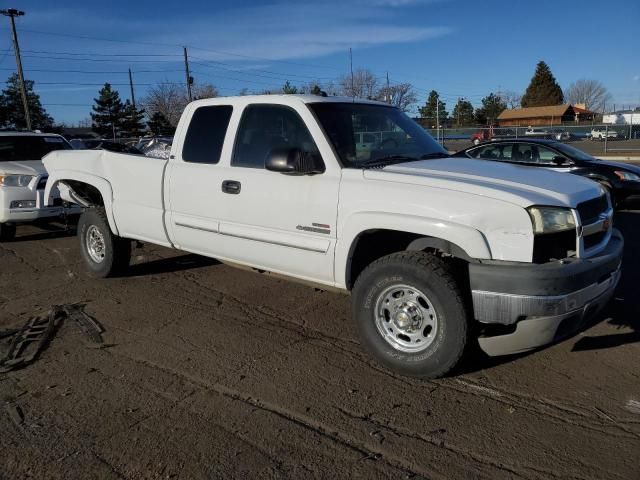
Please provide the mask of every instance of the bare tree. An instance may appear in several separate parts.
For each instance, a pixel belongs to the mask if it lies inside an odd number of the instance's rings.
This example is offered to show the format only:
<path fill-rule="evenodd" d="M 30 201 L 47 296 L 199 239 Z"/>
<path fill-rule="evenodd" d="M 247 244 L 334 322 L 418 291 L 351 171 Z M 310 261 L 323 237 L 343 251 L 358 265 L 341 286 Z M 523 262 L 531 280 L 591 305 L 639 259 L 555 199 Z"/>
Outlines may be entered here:
<path fill-rule="evenodd" d="M 353 80 L 350 74 L 342 76 L 339 81 L 343 95 L 352 97 L 363 98 L 375 98 L 377 95 L 378 80 L 374 74 L 369 69 L 358 69 L 353 74 Z"/>
<path fill-rule="evenodd" d="M 162 114 L 169 122 L 172 126 L 176 126 L 183 111 L 188 101 L 186 94 L 185 89 L 182 85 L 167 81 L 163 81 L 149 88 L 146 96 L 141 101 L 148 116 L 151 117 L 156 113 Z"/>
<path fill-rule="evenodd" d="M 508 108 L 512 109 L 516 108 L 520 108 L 522 95 L 516 92 L 512 91 L 506 91 L 500 93 L 500 97 L 505 104 L 506 104 Z"/>
<path fill-rule="evenodd" d="M 587 109 L 594 111 L 602 111 L 607 103 L 612 102 L 612 97 L 608 90 L 601 82 L 596 80 L 580 79 L 570 85 L 565 92 L 565 98 L 572 104 L 584 104 Z"/>
<path fill-rule="evenodd" d="M 210 84 L 197 84 L 192 87 L 192 94 L 194 99 L 198 99 L 215 98 L 219 96 L 219 92 L 217 88 Z"/>
<path fill-rule="evenodd" d="M 150 119 L 156 113 L 162 114 L 169 122 L 172 126 L 176 126 L 185 107 L 188 103 L 187 92 L 183 85 L 174 82 L 166 81 L 162 81 L 149 89 L 146 96 L 142 99 L 141 103 Z M 219 96 L 219 92 L 215 86 L 208 84 L 197 84 L 192 87 L 192 94 L 194 99 L 213 98 Z"/>
<path fill-rule="evenodd" d="M 412 85 L 409 83 L 401 83 L 380 88 L 377 95 L 378 100 L 385 101 L 397 107 L 406 113 L 417 101 L 417 97 Z"/>

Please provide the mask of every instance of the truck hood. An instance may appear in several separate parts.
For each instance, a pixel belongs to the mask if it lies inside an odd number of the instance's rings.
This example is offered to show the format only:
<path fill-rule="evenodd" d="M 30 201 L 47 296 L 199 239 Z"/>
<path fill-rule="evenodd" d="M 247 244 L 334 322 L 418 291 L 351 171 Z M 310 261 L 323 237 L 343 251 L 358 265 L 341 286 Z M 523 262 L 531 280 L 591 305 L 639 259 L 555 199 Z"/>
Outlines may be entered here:
<path fill-rule="evenodd" d="M 34 160 L 32 161 L 4 161 L 0 162 L 0 174 L 34 175 L 46 174 L 47 172 L 46 168 L 41 160 Z"/>
<path fill-rule="evenodd" d="M 391 165 L 379 170 L 364 170 L 364 177 L 371 180 L 390 181 L 453 190 L 509 202 L 524 207 L 535 205 L 562 206 L 575 208 L 578 203 L 597 197 L 602 194 L 601 187 L 591 180 L 574 175 L 549 171 L 545 169 L 472 159 L 458 158 L 445 158 L 440 159 L 409 162 Z"/>

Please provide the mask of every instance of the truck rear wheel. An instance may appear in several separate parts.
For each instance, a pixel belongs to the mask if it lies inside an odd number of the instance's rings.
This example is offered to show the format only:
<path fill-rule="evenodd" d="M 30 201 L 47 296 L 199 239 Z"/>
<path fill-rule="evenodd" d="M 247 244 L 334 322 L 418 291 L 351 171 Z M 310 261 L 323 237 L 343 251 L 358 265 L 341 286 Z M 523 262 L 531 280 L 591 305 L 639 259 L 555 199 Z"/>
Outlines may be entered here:
<path fill-rule="evenodd" d="M 0 223 L 0 242 L 8 241 L 13 240 L 16 234 L 16 225 L 9 223 Z"/>
<path fill-rule="evenodd" d="M 81 216 L 78 225 L 78 234 L 82 256 L 92 276 L 102 278 L 113 276 L 123 272 L 129 266 L 131 251 L 131 245 L 129 240 L 118 237 L 112 233 L 103 209 L 95 209 L 86 210 Z"/>
<path fill-rule="evenodd" d="M 445 375 L 459 363 L 467 344 L 468 327 L 467 316 L 462 295 L 450 268 L 442 259 L 428 253 L 406 251 L 392 254 L 375 261 L 364 270 L 357 280 L 352 293 L 352 307 L 361 343 L 381 364 L 400 374 L 425 378 L 435 378 Z"/>

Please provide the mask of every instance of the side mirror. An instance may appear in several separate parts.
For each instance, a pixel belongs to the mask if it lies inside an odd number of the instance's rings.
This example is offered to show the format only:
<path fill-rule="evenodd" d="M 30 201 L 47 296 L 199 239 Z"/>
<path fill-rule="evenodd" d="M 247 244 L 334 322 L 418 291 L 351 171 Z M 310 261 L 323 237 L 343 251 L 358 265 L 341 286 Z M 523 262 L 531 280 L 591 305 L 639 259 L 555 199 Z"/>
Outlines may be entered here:
<path fill-rule="evenodd" d="M 561 156 L 554 156 L 552 159 L 552 163 L 559 166 L 564 165 L 568 165 L 572 164 L 572 162 L 566 158 Z"/>
<path fill-rule="evenodd" d="M 270 151 L 265 160 L 265 168 L 270 171 L 294 175 L 307 175 L 320 173 L 324 172 L 324 166 L 318 161 L 314 155 L 296 148 L 277 148 Z"/>

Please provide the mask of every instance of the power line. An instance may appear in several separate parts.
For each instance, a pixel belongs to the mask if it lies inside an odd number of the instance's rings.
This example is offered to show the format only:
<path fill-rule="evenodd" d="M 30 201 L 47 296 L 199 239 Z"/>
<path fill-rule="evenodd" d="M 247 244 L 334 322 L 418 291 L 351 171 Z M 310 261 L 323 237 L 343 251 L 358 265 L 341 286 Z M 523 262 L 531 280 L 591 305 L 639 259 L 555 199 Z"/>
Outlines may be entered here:
<path fill-rule="evenodd" d="M 121 70 L 113 71 L 97 71 L 79 70 L 75 70 L 43 69 L 31 69 L 30 67 L 29 72 L 59 73 L 71 73 L 94 74 L 122 74 L 126 75 L 128 71 Z M 158 69 L 154 70 L 133 70 L 134 73 L 165 73 L 182 72 L 182 69 Z M 0 68 L 0 70 L 7 71 L 14 71 L 16 68 Z"/>

